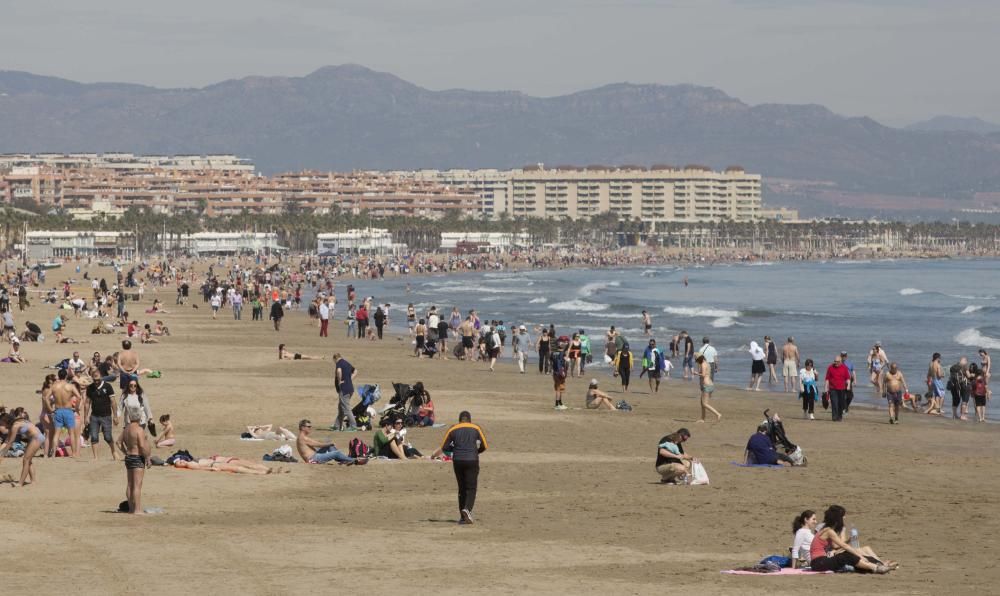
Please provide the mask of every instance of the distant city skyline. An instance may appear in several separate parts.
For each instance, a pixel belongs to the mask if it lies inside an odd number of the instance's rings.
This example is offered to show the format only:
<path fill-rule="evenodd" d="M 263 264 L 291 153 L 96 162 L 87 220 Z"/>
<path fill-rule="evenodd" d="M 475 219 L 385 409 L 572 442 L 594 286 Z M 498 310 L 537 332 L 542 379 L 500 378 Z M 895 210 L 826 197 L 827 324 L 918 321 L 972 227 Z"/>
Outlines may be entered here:
<path fill-rule="evenodd" d="M 155 5 L 114 0 L 92 0 L 84 4 L 51 0 L 20 4 L 0 18 L 0 69 L 21 70 L 84 82 L 131 82 L 163 87 L 197 87 L 251 75 L 302 76 L 324 65 L 354 63 L 390 73 L 429 89 L 514 90 L 540 96 L 560 95 L 616 82 L 705 85 L 715 87 L 748 103 L 816 103 L 848 116 L 870 116 L 885 124 L 901 126 L 937 115 L 973 116 L 1000 123 L 1000 83 L 992 74 L 1000 47 L 1000 4 L 983 0 L 842 0 L 568 0 L 488 2 L 484 0 L 337 2 L 310 0 L 177 1 Z"/>

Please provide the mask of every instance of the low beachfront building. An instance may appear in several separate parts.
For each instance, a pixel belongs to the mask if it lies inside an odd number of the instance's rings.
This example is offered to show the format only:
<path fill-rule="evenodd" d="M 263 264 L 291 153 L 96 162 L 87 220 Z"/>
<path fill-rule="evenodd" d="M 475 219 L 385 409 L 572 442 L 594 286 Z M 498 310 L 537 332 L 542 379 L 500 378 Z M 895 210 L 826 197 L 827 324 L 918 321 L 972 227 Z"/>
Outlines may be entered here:
<path fill-rule="evenodd" d="M 27 246 L 28 258 L 32 260 L 42 260 L 83 257 L 100 257 L 127 260 L 131 260 L 135 254 L 135 235 L 131 232 L 101 231 L 28 231 L 27 236 Z"/>
<path fill-rule="evenodd" d="M 195 255 L 229 255 L 252 254 L 268 254 L 287 251 L 287 247 L 281 246 L 278 241 L 277 234 L 272 232 L 200 232 L 189 234 L 178 234 L 170 233 L 157 235 L 157 241 L 162 250 Z"/>
<path fill-rule="evenodd" d="M 404 244 L 394 242 L 392 234 L 385 229 L 375 228 L 367 228 L 365 229 L 353 229 L 342 232 L 317 234 L 317 252 L 319 256 L 333 256 L 345 254 L 356 254 L 379 255 L 391 254 L 396 255 L 404 253 L 408 247 Z"/>
<path fill-rule="evenodd" d="M 479 250 L 484 250 L 494 252 L 508 252 L 516 248 L 522 248 L 531 246 L 530 234 L 524 233 L 474 232 L 442 232 L 440 246 L 441 250 L 454 251 L 461 246 L 470 247 L 475 247 Z"/>

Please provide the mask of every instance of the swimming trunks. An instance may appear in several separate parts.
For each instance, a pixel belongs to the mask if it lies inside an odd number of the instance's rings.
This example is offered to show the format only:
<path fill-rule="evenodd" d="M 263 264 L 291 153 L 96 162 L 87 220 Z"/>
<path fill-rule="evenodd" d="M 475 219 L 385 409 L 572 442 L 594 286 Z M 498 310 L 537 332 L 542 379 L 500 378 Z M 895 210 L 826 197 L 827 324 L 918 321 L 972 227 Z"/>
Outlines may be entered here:
<path fill-rule="evenodd" d="M 886 391 L 886 398 L 889 403 L 893 405 L 900 406 L 902 403 L 902 391 Z"/>
<path fill-rule="evenodd" d="M 124 461 L 126 469 L 138 469 L 145 468 L 146 461 L 144 457 L 140 455 L 125 455 Z"/>
<path fill-rule="evenodd" d="M 788 359 L 783 361 L 783 372 L 784 376 L 789 378 L 793 378 L 797 376 L 797 370 L 796 361 L 792 359 Z"/>
<path fill-rule="evenodd" d="M 707 394 L 711 395 L 714 391 L 714 385 L 705 385 L 702 387 L 702 391 Z"/>
<path fill-rule="evenodd" d="M 53 418 L 55 429 L 65 428 L 70 430 L 75 429 L 75 415 L 72 409 L 68 408 L 60 408 L 55 410 Z"/>

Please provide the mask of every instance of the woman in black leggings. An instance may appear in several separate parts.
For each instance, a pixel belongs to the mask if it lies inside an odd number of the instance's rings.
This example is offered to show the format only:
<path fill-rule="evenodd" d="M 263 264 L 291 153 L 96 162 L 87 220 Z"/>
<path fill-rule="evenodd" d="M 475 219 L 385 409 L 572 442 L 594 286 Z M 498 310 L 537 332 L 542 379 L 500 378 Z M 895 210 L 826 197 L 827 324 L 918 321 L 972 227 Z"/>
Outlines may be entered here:
<path fill-rule="evenodd" d="M 813 571 L 838 571 L 849 564 L 858 572 L 884 574 L 897 568 L 898 564 L 892 561 L 883 563 L 869 547 L 854 548 L 845 540 L 843 535 L 846 510 L 838 505 L 831 505 L 824 514 L 824 526 L 815 536 L 810 547 L 810 566 Z"/>
<path fill-rule="evenodd" d="M 547 374 L 550 370 L 550 361 L 549 357 L 551 340 L 548 329 L 543 329 L 537 343 L 536 349 L 539 358 L 538 367 L 539 374 Z"/>

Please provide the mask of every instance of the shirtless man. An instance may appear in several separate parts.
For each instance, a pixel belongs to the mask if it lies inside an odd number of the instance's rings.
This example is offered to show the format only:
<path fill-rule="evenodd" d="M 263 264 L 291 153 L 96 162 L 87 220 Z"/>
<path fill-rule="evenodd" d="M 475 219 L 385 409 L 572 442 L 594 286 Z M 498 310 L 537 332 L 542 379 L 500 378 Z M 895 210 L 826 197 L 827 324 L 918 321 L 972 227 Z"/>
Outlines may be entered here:
<path fill-rule="evenodd" d="M 67 381 L 68 373 L 67 369 L 59 369 L 58 374 L 58 380 L 50 387 L 54 401 L 54 409 L 53 418 L 54 430 L 53 439 L 49 447 L 50 451 L 49 456 L 52 457 L 59 441 L 60 429 L 65 428 L 71 444 L 70 453 L 72 457 L 77 457 L 79 453 L 80 438 L 80 430 L 76 422 L 76 414 L 75 410 L 82 402 L 82 398 L 77 386 Z"/>
<path fill-rule="evenodd" d="M 473 315 L 470 314 L 464 322 L 459 325 L 459 332 L 462 338 L 462 343 L 466 361 L 472 362 L 475 345 L 475 329 L 473 321 Z"/>
<path fill-rule="evenodd" d="M 323 443 L 310 438 L 312 430 L 312 424 L 310 420 L 304 419 L 299 422 L 299 434 L 296 440 L 296 446 L 299 454 L 305 462 L 310 463 L 324 464 L 333 460 L 340 464 L 353 465 L 363 465 L 367 463 L 367 458 L 353 458 L 339 451 L 333 443 Z"/>
<path fill-rule="evenodd" d="M 788 337 L 786 343 L 782 348 L 783 368 L 784 392 L 798 392 L 798 365 L 800 358 L 799 350 L 795 344 L 793 337 Z"/>
<path fill-rule="evenodd" d="M 132 350 L 132 343 L 128 340 L 122 340 L 122 350 L 118 354 L 116 364 L 120 371 L 120 389 L 125 390 L 128 386 L 129 380 L 138 380 L 138 372 L 140 361 L 138 354 Z"/>
<path fill-rule="evenodd" d="M 150 467 L 150 448 L 145 429 L 139 424 L 143 414 L 139 408 L 129 407 L 125 413 L 127 424 L 119 442 L 119 447 L 123 453 L 127 476 L 127 497 L 129 505 L 129 514 L 141 514 L 141 491 L 145 469 Z"/>
<path fill-rule="evenodd" d="M 644 331 L 644 336 L 651 336 L 652 323 L 650 314 L 646 310 L 642 310 L 642 320 Z"/>
<path fill-rule="evenodd" d="M 888 405 L 890 418 L 890 424 L 898 424 L 898 414 L 902 407 L 904 393 L 908 392 L 907 384 L 902 373 L 898 368 L 897 363 L 893 362 L 889 366 L 888 370 L 883 374 L 880 380 L 880 389 L 888 401 Z"/>

